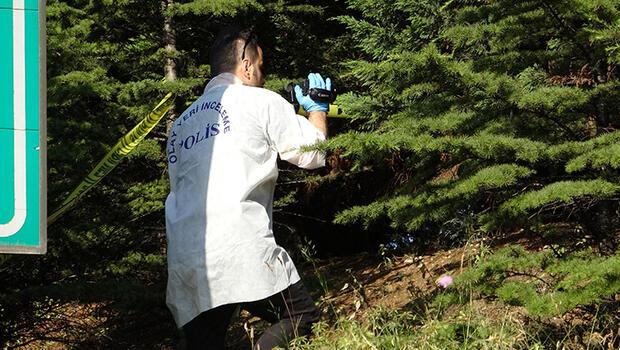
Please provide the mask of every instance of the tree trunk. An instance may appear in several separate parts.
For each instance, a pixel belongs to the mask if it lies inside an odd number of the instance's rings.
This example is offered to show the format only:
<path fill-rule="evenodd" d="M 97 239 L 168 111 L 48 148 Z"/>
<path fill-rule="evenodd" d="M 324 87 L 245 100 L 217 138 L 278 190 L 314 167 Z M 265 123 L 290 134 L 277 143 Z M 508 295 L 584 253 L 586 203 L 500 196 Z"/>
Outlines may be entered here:
<path fill-rule="evenodd" d="M 166 55 L 164 65 L 165 81 L 175 81 L 177 78 L 177 65 L 175 60 L 176 48 L 176 35 L 173 24 L 172 16 L 169 12 L 174 3 L 174 0 L 161 0 L 162 13 L 164 17 L 163 34 L 164 32 L 164 46 Z M 168 134 L 173 122 L 177 117 L 177 113 L 174 104 L 169 111 L 166 121 L 166 133 Z"/>

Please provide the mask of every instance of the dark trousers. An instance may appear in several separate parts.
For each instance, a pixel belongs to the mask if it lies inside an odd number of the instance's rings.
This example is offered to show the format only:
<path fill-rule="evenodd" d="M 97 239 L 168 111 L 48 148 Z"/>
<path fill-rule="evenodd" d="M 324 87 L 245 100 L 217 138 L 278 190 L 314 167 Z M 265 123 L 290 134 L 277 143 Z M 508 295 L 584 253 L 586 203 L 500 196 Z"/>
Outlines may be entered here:
<path fill-rule="evenodd" d="M 287 348 L 290 340 L 298 336 L 310 335 L 312 324 L 319 320 L 319 313 L 306 289 L 300 280 L 286 289 L 267 298 L 252 302 L 223 305 L 204 312 L 199 315 L 183 327 L 187 343 L 187 349 L 191 350 L 206 349 L 223 350 L 225 346 L 225 335 L 235 309 L 239 306 L 253 315 L 271 323 L 270 327 L 263 333 L 254 346 L 254 350 L 270 350 L 277 346 Z"/>

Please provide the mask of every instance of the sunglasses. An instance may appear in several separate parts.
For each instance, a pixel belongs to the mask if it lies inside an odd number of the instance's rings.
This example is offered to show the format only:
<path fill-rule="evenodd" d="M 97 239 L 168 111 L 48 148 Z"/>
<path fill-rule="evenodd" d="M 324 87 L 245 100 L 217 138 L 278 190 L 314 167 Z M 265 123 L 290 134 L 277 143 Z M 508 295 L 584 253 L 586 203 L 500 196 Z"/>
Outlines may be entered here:
<path fill-rule="evenodd" d="M 253 29 L 251 29 L 248 38 L 245 42 L 243 48 L 241 58 L 242 62 L 244 60 L 246 56 L 245 55 L 246 49 L 249 43 L 257 40 L 257 36 Z"/>

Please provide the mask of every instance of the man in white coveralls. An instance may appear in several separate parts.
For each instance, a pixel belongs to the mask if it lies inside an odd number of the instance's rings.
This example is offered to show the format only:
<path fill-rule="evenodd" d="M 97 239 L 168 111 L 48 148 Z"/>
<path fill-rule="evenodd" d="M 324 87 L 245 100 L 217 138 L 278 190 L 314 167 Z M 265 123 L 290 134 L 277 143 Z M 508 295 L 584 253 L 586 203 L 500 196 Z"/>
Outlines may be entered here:
<path fill-rule="evenodd" d="M 240 307 L 272 324 L 256 342 L 255 349 L 266 350 L 278 346 L 285 347 L 293 337 L 310 334 L 312 324 L 319 319 L 319 314 L 287 252 L 275 243 L 272 228 L 272 203 L 278 171 L 276 161 L 278 157 L 300 167 L 309 169 L 325 166 L 324 154 L 317 151 L 301 152 L 300 147 L 314 144 L 325 139 L 327 133 L 326 120 L 327 103 L 318 103 L 302 93 L 299 86 L 295 87 L 296 97 L 308 114 L 308 119 L 295 114 L 293 106 L 277 94 L 264 88 L 262 51 L 251 31 L 227 28 L 217 36 L 210 52 L 210 62 L 213 78 L 207 85 L 202 96 L 189 107 L 174 123 L 167 145 L 170 185 L 170 193 L 166 201 L 165 210 L 168 250 L 168 271 L 167 304 L 178 326 L 183 328 L 189 349 L 223 349 L 226 331 L 235 310 Z M 328 77 L 325 81 L 319 74 L 311 73 L 309 77 L 310 87 L 328 89 L 332 86 Z"/>

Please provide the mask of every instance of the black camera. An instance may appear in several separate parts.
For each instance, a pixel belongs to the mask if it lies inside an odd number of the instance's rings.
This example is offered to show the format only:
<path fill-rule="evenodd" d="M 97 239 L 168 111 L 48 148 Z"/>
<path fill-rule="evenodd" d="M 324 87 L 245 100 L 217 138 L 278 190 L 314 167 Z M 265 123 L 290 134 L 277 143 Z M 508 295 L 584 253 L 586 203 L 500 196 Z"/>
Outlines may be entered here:
<path fill-rule="evenodd" d="M 309 95 L 311 99 L 317 102 L 332 103 L 335 101 L 337 95 L 336 90 L 332 82 L 331 90 L 315 88 L 309 88 L 309 80 L 305 79 L 302 83 L 298 84 L 293 83 L 289 83 L 286 88 L 286 98 L 290 103 L 294 105 L 296 111 L 298 111 L 300 106 L 296 98 L 294 89 L 295 85 L 300 85 L 302 92 L 303 96 Z"/>

